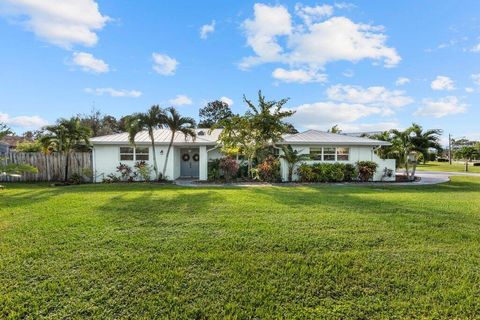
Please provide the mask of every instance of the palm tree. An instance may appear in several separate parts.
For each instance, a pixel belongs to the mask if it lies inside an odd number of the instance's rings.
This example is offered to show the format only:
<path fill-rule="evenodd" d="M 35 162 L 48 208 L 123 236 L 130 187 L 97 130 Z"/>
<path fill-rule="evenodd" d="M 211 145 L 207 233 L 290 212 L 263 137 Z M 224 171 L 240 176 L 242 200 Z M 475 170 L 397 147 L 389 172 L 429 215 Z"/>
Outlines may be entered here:
<path fill-rule="evenodd" d="M 442 133 L 442 129 L 432 129 L 424 131 L 420 125 L 413 123 L 412 128 L 415 135 L 412 140 L 418 152 L 419 152 L 423 155 L 423 159 L 424 163 L 427 161 L 429 153 L 429 149 L 435 149 L 439 151 L 443 150 L 440 144 L 440 136 Z"/>
<path fill-rule="evenodd" d="M 480 153 L 475 147 L 469 146 L 464 146 L 455 152 L 455 156 L 458 158 L 463 159 L 465 162 L 465 172 L 468 172 L 468 162 L 480 155 Z"/>
<path fill-rule="evenodd" d="M 70 119 L 61 119 L 57 121 L 57 124 L 51 125 L 45 127 L 46 134 L 39 139 L 45 148 L 51 148 L 56 151 L 66 154 L 65 163 L 65 172 L 64 181 L 66 182 L 68 179 L 70 153 L 75 149 L 86 145 L 89 146 L 89 139 L 91 135 L 91 130 L 87 127 L 82 125 L 78 117 L 73 117 Z"/>
<path fill-rule="evenodd" d="M 299 150 L 294 150 L 291 145 L 286 145 L 288 146 L 282 146 L 282 148 L 283 154 L 279 157 L 285 160 L 288 164 L 288 182 L 292 182 L 293 171 L 296 164 L 301 161 L 307 159 L 307 155 L 302 154 L 301 155 Z"/>
<path fill-rule="evenodd" d="M 410 176 L 409 169 L 409 157 L 412 153 L 417 150 L 413 142 L 413 132 L 414 128 L 410 127 L 403 131 L 398 130 L 393 128 L 390 132 L 392 136 L 391 139 L 393 150 L 398 153 L 399 165 L 405 165 L 406 175 L 409 180 L 413 180 L 415 172 L 415 162 L 412 174 Z"/>
<path fill-rule="evenodd" d="M 159 172 L 157 163 L 155 145 L 154 134 L 154 130 L 158 128 L 163 128 L 164 111 L 157 105 L 153 105 L 147 112 L 143 113 L 135 113 L 129 116 L 125 119 L 127 132 L 128 132 L 130 143 L 134 145 L 135 143 L 135 137 L 140 131 L 147 130 L 150 138 L 153 156 L 153 163 L 154 171 L 156 176 L 156 180 L 160 179 L 159 178 Z"/>
<path fill-rule="evenodd" d="M 183 133 L 186 139 L 190 136 L 194 141 L 196 137 L 196 134 L 194 130 L 195 126 L 195 120 L 190 117 L 183 117 L 174 107 L 170 107 L 165 110 L 162 116 L 162 124 L 171 131 L 171 137 L 169 145 L 167 151 L 165 159 L 164 166 L 162 173 L 162 177 L 165 178 L 166 169 L 169 156 L 175 137 L 176 133 L 179 132 Z"/>

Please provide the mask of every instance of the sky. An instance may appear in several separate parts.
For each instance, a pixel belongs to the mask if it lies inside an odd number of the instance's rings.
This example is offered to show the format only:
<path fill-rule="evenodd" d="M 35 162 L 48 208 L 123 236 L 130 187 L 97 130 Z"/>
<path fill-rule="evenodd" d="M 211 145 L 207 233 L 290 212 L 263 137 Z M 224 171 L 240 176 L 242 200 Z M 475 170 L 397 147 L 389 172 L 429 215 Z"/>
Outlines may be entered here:
<path fill-rule="evenodd" d="M 268 2 L 221 0 L 209 1 L 43 0 L 0 0 L 0 121 L 6 123 L 18 133 L 39 128 L 59 118 L 88 113 L 94 108 L 117 117 L 148 109 L 151 105 L 176 106 L 182 114 L 198 118 L 198 110 L 209 101 L 220 99 L 229 103 L 235 112 L 243 113 L 246 109 L 242 96 L 255 100 L 259 89 L 270 99 L 290 98 L 286 108 L 297 111 L 290 121 L 300 130 L 311 129 L 325 130 L 337 124 L 346 132 L 372 131 L 408 127 L 413 121 L 427 128 L 440 128 L 456 137 L 480 138 L 480 0 L 348 1 L 276 1 Z"/>

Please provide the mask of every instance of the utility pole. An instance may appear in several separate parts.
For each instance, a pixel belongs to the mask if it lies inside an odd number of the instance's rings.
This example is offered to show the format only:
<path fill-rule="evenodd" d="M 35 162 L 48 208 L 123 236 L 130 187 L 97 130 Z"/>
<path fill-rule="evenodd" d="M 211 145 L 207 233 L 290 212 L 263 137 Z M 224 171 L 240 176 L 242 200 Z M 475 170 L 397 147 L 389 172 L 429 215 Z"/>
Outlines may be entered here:
<path fill-rule="evenodd" d="M 451 166 L 452 162 L 452 157 L 451 142 L 451 135 L 449 132 L 449 163 Z"/>

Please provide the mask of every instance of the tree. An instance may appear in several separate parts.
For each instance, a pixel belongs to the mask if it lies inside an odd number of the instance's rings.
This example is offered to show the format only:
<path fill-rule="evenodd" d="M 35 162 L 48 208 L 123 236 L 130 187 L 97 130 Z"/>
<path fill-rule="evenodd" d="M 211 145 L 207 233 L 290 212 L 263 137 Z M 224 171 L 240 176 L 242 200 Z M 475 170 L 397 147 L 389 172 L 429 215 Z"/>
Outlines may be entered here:
<path fill-rule="evenodd" d="M 296 164 L 301 161 L 307 159 L 307 155 L 302 154 L 301 155 L 299 150 L 294 150 L 291 145 L 282 146 L 282 148 L 283 154 L 279 157 L 285 160 L 288 164 L 288 181 L 290 182 L 292 181 L 293 171 Z"/>
<path fill-rule="evenodd" d="M 153 166 L 157 181 L 159 178 L 159 173 L 156 155 L 154 135 L 154 130 L 158 128 L 163 128 L 164 111 L 157 105 L 153 105 L 147 112 L 143 113 L 135 113 L 129 116 L 124 119 L 127 133 L 128 131 L 129 139 L 131 144 L 135 145 L 135 137 L 140 131 L 147 130 L 150 138 L 153 156 Z"/>
<path fill-rule="evenodd" d="M 13 133 L 10 129 L 6 124 L 0 122 L 0 140 L 4 138 L 4 137 L 8 135 L 13 134 Z"/>
<path fill-rule="evenodd" d="M 288 134 L 296 134 L 300 132 L 295 128 L 293 124 L 286 122 L 288 123 L 284 123 L 286 124 L 286 129 L 285 133 Z"/>
<path fill-rule="evenodd" d="M 190 117 L 184 117 L 173 107 L 171 107 L 166 109 L 162 116 L 162 123 L 165 127 L 169 129 L 171 133 L 171 137 L 169 145 L 167 151 L 165 159 L 164 166 L 162 174 L 165 179 L 165 174 L 168 160 L 171 149 L 177 132 L 183 133 L 186 139 L 190 136 L 194 141 L 196 137 L 195 129 L 195 120 Z"/>
<path fill-rule="evenodd" d="M 59 119 L 55 125 L 50 125 L 45 127 L 45 133 L 40 140 L 42 144 L 45 148 L 51 148 L 56 151 L 66 154 L 65 163 L 65 172 L 64 181 L 68 181 L 68 176 L 70 153 L 77 148 L 87 145 L 90 146 L 89 139 L 91 135 L 91 130 L 87 127 L 81 124 L 79 117 L 73 117 L 70 119 Z"/>
<path fill-rule="evenodd" d="M 258 137 L 265 147 L 269 144 L 275 145 L 278 141 L 282 140 L 284 134 L 290 130 L 290 124 L 283 120 L 293 115 L 296 111 L 282 110 L 283 106 L 290 100 L 287 98 L 276 101 L 275 100 L 269 101 L 266 100 L 261 91 L 258 91 L 258 104 L 257 106 L 244 96 L 244 100 L 249 108 L 245 115 L 251 123 L 250 125 L 258 131 Z"/>
<path fill-rule="evenodd" d="M 472 160 L 480 155 L 480 153 L 475 147 L 471 146 L 463 146 L 455 152 L 455 157 L 459 159 L 463 159 L 465 162 L 465 171 L 468 172 L 468 162 Z"/>
<path fill-rule="evenodd" d="M 99 110 L 92 109 L 91 113 L 87 115 L 85 114 L 81 115 L 79 114 L 78 116 L 82 124 L 82 125 L 86 126 L 90 128 L 93 136 L 98 136 L 107 135 L 120 132 L 119 124 L 115 117 L 108 115 L 102 114 Z"/>
<path fill-rule="evenodd" d="M 200 119 L 199 126 L 201 128 L 211 128 L 223 120 L 228 119 L 234 116 L 234 114 L 231 110 L 229 105 L 225 102 L 217 100 L 210 102 L 203 108 L 199 109 L 199 115 Z"/>
<path fill-rule="evenodd" d="M 334 125 L 331 129 L 330 128 L 327 132 L 331 133 L 340 134 L 342 131 L 338 124 Z"/>
<path fill-rule="evenodd" d="M 420 152 L 423 156 L 424 164 L 429 157 L 429 149 L 435 149 L 439 152 L 441 152 L 442 148 L 440 144 L 440 136 L 442 133 L 442 129 L 432 129 L 424 131 L 420 125 L 413 123 L 411 128 L 414 135 L 412 138 L 412 141 L 415 146 L 416 151 Z"/>
<path fill-rule="evenodd" d="M 413 140 L 413 126 L 403 131 L 393 129 L 389 132 L 393 135 L 391 139 L 393 150 L 398 153 L 399 164 L 400 166 L 405 165 L 406 175 L 409 180 L 413 180 L 416 166 L 416 162 L 413 162 L 413 169 L 410 174 L 409 167 L 409 158 L 416 149 Z"/>
<path fill-rule="evenodd" d="M 217 127 L 223 127 L 223 130 L 219 136 L 219 141 L 223 152 L 228 154 L 237 153 L 244 155 L 247 159 L 249 176 L 252 177 L 253 160 L 257 157 L 259 151 L 277 143 L 282 140 L 283 135 L 291 130 L 291 125 L 283 120 L 293 114 L 293 111 L 286 111 L 282 110 L 283 106 L 288 102 L 288 98 L 277 101 L 267 101 L 259 90 L 258 97 L 258 105 L 254 104 L 244 96 L 244 99 L 249 109 L 243 116 L 236 115 L 230 119 L 221 121 Z"/>

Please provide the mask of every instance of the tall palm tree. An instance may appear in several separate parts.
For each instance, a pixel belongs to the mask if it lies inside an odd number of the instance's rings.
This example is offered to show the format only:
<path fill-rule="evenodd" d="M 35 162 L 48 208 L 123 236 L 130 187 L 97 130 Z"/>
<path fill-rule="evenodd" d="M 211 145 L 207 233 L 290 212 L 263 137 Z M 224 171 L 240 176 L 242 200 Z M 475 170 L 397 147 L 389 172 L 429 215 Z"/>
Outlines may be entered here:
<path fill-rule="evenodd" d="M 157 181 L 159 177 L 158 163 L 157 165 L 154 135 L 154 130 L 158 128 L 163 128 L 164 111 L 157 105 L 153 105 L 147 112 L 143 113 L 135 113 L 129 116 L 125 119 L 127 132 L 128 132 L 129 138 L 131 144 L 135 145 L 135 137 L 140 131 L 147 130 L 150 138 L 153 156 L 153 166 Z"/>
<path fill-rule="evenodd" d="M 443 150 L 440 144 L 440 136 L 442 133 L 442 129 L 432 129 L 424 131 L 420 125 L 413 123 L 412 126 L 412 130 L 415 135 L 413 138 L 413 142 L 418 152 L 419 152 L 423 155 L 423 159 L 424 163 L 427 161 L 429 153 L 429 149 L 435 149 L 439 151 Z"/>
<path fill-rule="evenodd" d="M 165 128 L 168 128 L 171 132 L 171 137 L 169 145 L 167 151 L 163 169 L 162 173 L 162 177 L 165 178 L 166 169 L 169 156 L 175 137 L 176 133 L 179 132 L 183 133 L 186 139 L 190 136 L 194 141 L 196 137 L 195 129 L 195 120 L 190 117 L 183 117 L 173 106 L 164 110 L 165 111 L 162 117 L 162 122 Z"/>
<path fill-rule="evenodd" d="M 282 146 L 282 148 L 283 154 L 279 157 L 285 160 L 288 164 L 288 182 L 292 181 L 293 172 L 295 165 L 299 162 L 303 160 L 307 160 L 308 156 L 304 154 L 300 154 L 300 151 L 296 150 L 293 149 L 291 145 L 286 145 L 288 146 Z"/>
<path fill-rule="evenodd" d="M 65 154 L 65 172 L 64 181 L 68 181 L 69 161 L 71 152 L 75 149 L 86 145 L 90 145 L 89 139 L 91 135 L 91 130 L 87 127 L 82 125 L 78 117 L 73 117 L 70 119 L 59 119 L 55 125 L 50 125 L 45 127 L 46 134 L 39 139 L 45 148 L 51 148 L 54 150 Z"/>

